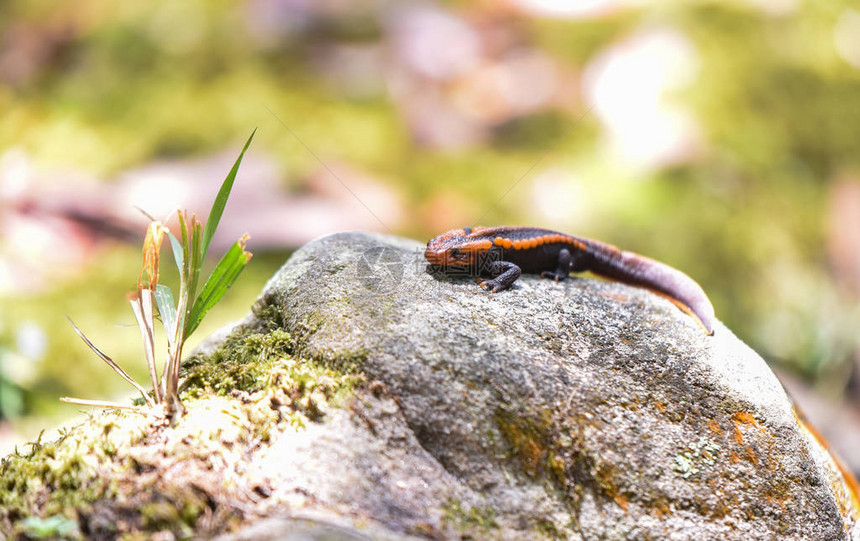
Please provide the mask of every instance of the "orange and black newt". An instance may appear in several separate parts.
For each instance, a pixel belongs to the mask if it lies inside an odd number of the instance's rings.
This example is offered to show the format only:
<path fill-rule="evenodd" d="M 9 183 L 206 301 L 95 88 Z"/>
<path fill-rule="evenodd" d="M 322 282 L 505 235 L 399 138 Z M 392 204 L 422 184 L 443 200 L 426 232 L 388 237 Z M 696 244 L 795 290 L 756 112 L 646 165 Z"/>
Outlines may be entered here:
<path fill-rule="evenodd" d="M 596 241 L 543 229 L 527 227 L 477 227 L 453 230 L 438 236 L 428 242 L 424 257 L 432 266 L 444 272 L 452 272 L 491 277 L 480 281 L 480 287 L 496 292 L 509 288 L 523 272 L 536 274 L 559 281 L 567 278 L 570 272 L 588 271 L 609 279 L 645 288 L 667 298 L 682 310 L 696 319 L 709 335 L 713 334 L 715 318 L 714 310 L 706 294 L 694 280 L 682 272 L 655 260 Z"/>

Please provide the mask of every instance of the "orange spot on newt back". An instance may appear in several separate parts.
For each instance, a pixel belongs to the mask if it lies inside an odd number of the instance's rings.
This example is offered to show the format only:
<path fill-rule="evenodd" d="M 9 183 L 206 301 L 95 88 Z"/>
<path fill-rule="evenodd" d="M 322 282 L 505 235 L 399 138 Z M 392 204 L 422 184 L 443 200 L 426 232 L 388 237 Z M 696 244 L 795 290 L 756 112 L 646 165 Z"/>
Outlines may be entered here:
<path fill-rule="evenodd" d="M 514 240 L 512 243 L 514 249 L 517 250 L 521 249 L 523 247 L 522 242 L 523 241 L 518 240 Z"/>
<path fill-rule="evenodd" d="M 497 237 L 494 239 L 494 243 L 496 246 L 503 247 L 505 239 L 501 237 Z"/>

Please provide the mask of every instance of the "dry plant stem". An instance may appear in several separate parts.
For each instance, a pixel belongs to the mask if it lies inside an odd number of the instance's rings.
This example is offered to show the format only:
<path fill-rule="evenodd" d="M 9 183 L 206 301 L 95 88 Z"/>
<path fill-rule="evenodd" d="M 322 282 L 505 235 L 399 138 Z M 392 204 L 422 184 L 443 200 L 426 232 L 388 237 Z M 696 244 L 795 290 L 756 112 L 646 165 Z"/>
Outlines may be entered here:
<path fill-rule="evenodd" d="M 75 331 L 87 345 L 93 351 L 116 372 L 139 391 L 143 397 L 147 405 L 151 407 L 154 403 L 147 393 L 145 389 L 140 385 L 112 359 L 99 350 L 83 333 L 70 318 L 68 318 Z"/>
<path fill-rule="evenodd" d="M 177 414 L 184 412 L 184 408 L 179 399 L 178 387 L 180 360 L 181 360 L 181 350 L 170 351 L 169 368 L 169 373 L 166 369 L 164 376 L 165 384 L 164 400 L 168 417 L 172 419 Z"/>
<path fill-rule="evenodd" d="M 162 375 L 163 392 L 163 402 L 165 403 L 168 417 L 172 418 L 175 414 L 183 412 L 184 408 L 179 399 L 178 390 L 179 370 L 181 362 L 182 346 L 184 339 L 182 327 L 182 321 L 180 320 L 177 325 L 176 334 L 174 338 L 168 346 L 168 357 L 164 372 Z M 182 305 L 182 300 L 185 296 L 180 292 L 180 308 Z"/>
<path fill-rule="evenodd" d="M 178 391 L 179 370 L 181 362 L 182 346 L 185 339 L 184 333 L 185 317 L 188 294 L 184 274 L 181 278 L 180 291 L 180 297 L 177 310 L 178 318 L 176 324 L 175 333 L 168 347 L 168 358 L 162 378 L 164 393 L 163 400 L 166 404 L 168 416 L 172 418 L 175 414 L 183 412 L 184 408 L 179 400 Z"/>
<path fill-rule="evenodd" d="M 148 289 L 140 289 L 136 298 L 132 297 L 130 301 L 134 314 L 139 326 L 144 344 L 146 362 L 149 370 L 155 398 L 155 403 L 162 403 L 162 394 L 158 379 L 155 356 L 154 339 L 154 323 L 152 299 L 152 292 Z"/>
<path fill-rule="evenodd" d="M 168 417 L 172 418 L 177 414 L 185 411 L 178 397 L 178 386 L 182 349 L 186 338 L 187 318 L 190 311 L 190 299 L 196 286 L 196 271 L 201 264 L 196 260 L 200 253 L 200 224 L 193 214 L 188 221 L 184 212 L 178 212 L 180 226 L 181 242 L 183 253 L 180 277 L 180 284 L 179 297 L 176 311 L 177 315 L 173 335 L 169 341 L 168 350 L 168 358 L 162 378 L 164 393 L 163 400 L 166 406 Z"/>
<path fill-rule="evenodd" d="M 174 371 L 175 357 L 174 348 L 169 346 L 167 360 L 162 374 L 161 383 L 163 391 L 163 402 L 168 405 L 168 411 L 172 411 L 173 396 L 177 394 L 177 390 L 172 375 Z"/>
<path fill-rule="evenodd" d="M 63 402 L 87 406 L 115 409 L 131 410 L 140 411 L 139 407 L 132 405 L 106 401 L 81 399 L 69 397 L 63 397 L 59 399 Z"/>

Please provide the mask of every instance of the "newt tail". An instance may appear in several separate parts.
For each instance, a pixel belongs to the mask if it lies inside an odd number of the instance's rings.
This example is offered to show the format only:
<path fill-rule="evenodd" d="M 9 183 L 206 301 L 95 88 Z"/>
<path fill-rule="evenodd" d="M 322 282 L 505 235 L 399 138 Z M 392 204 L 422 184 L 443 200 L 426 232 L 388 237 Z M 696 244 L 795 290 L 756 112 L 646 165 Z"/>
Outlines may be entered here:
<path fill-rule="evenodd" d="M 524 227 L 478 227 L 452 230 L 428 241 L 425 256 L 429 263 L 445 272 L 455 272 L 490 277 L 479 282 L 481 287 L 496 292 L 509 288 L 523 272 L 536 274 L 559 281 L 566 279 L 570 273 L 588 271 L 608 279 L 644 288 L 665 297 L 696 320 L 709 335 L 713 335 L 715 319 L 714 310 L 707 296 L 699 284 L 682 272 L 658 261 L 597 241 L 538 228 Z"/>

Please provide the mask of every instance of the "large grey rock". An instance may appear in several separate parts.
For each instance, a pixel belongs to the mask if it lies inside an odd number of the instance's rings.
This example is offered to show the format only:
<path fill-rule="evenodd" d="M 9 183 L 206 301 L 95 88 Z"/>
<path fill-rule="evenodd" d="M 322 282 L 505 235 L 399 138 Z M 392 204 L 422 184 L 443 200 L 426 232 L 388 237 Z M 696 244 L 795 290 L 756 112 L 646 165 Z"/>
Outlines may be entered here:
<path fill-rule="evenodd" d="M 439 537 L 617 539 L 860 539 L 856 495 L 827 453 L 798 420 L 782 388 L 763 360 L 720 324 L 711 337 L 668 301 L 641 289 L 593 279 L 576 278 L 560 283 L 524 276 L 511 290 L 491 295 L 469 280 L 439 277 L 427 272 L 420 243 L 373 235 L 340 234 L 318 240 L 297 251 L 266 287 L 247 326 L 288 329 L 296 341 L 296 354 L 334 363 L 343 358 L 358 359 L 369 384 L 345 407 L 300 431 L 282 433 L 274 444 L 251 459 L 247 470 L 273 488 L 268 504 L 289 516 L 282 531 L 293 531 L 293 520 L 321 520 L 320 537 L 351 539 L 346 531 L 375 538 Z"/>

